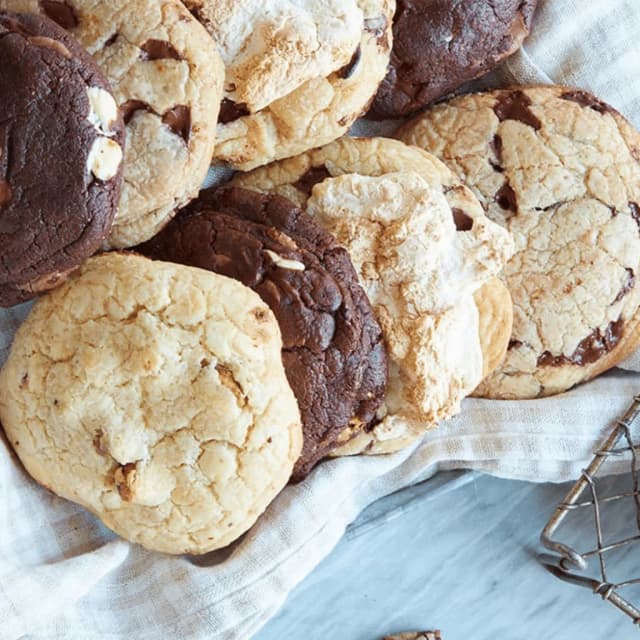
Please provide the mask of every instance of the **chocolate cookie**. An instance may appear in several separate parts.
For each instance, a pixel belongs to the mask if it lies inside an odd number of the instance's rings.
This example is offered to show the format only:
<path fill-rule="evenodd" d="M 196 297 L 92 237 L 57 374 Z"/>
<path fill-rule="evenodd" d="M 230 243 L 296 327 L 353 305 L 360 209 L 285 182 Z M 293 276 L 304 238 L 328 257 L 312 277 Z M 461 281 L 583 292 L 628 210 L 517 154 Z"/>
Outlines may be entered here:
<path fill-rule="evenodd" d="M 640 135 L 616 110 L 585 91 L 556 86 L 514 88 L 460 97 L 424 113 L 399 133 L 403 140 L 434 153 L 466 180 L 482 201 L 489 217 L 511 231 L 517 250 L 502 275 L 514 299 L 514 328 L 506 360 L 481 388 L 482 395 L 499 398 L 530 398 L 562 392 L 611 368 L 638 347 L 640 335 Z"/>
<path fill-rule="evenodd" d="M 111 248 L 126 248 L 150 239 L 172 218 L 176 211 L 196 196 L 208 172 L 213 151 L 224 69 L 216 47 L 207 33 L 178 0 L 0 0 L 0 8 L 45 14 L 71 33 L 94 58 L 111 83 L 127 129 L 127 144 L 124 167 L 124 181 L 120 203 L 107 245 Z"/>
<path fill-rule="evenodd" d="M 484 74 L 517 50 L 529 32 L 537 0 L 491 0 L 479 2 L 469 2 L 457 0 L 398 0 L 393 29 L 394 41 L 388 73 L 381 85 L 372 107 L 373 114 L 379 117 L 395 118 L 409 115 L 467 82 Z"/>
<path fill-rule="evenodd" d="M 283 197 L 265 195 L 237 188 L 218 191 L 206 191 L 157 237 L 139 249 L 144 255 L 207 269 L 239 280 L 256 291 L 274 312 L 282 330 L 285 370 L 301 410 L 304 438 L 303 453 L 295 467 L 293 479 L 300 480 L 334 448 L 373 424 L 385 393 L 387 370 L 386 354 L 381 331 L 347 253 L 330 234 L 320 228 L 305 212 Z"/>
<path fill-rule="evenodd" d="M 0 11 L 0 242 L 0 306 L 9 306 L 23 302 L 61 283 L 69 273 L 97 250 L 110 231 L 120 195 L 124 138 L 124 125 L 108 83 L 89 54 L 61 28 L 45 17 Z"/>

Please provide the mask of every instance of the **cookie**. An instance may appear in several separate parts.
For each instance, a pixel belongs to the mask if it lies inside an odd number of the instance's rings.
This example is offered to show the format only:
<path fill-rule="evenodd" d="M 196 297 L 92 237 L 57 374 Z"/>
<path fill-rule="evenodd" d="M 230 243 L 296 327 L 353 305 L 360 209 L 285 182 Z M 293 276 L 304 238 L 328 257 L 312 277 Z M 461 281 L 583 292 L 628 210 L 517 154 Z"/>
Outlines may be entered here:
<path fill-rule="evenodd" d="M 379 423 L 350 441 L 338 453 L 386 453 L 402 448 L 459 411 L 461 400 L 475 389 L 483 377 L 483 361 L 474 293 L 501 270 L 512 252 L 509 234 L 488 219 L 476 198 L 447 167 L 431 155 L 393 140 L 344 138 L 326 147 L 233 178 L 236 185 L 260 191 L 278 193 L 301 205 L 346 248 L 383 330 L 389 358 L 389 374 L 387 394 Z"/>
<path fill-rule="evenodd" d="M 227 545 L 247 530 L 286 483 L 302 446 L 298 408 L 282 367 L 280 330 L 272 313 L 254 292 L 234 280 L 197 269 L 147 260 L 140 256 L 110 253 L 90 259 L 75 277 L 38 302 L 18 332 L 7 363 L 0 374 L 0 418 L 7 437 L 29 473 L 48 489 L 89 509 L 118 534 L 149 549 L 167 553 L 204 553 Z"/>
<path fill-rule="evenodd" d="M 502 274 L 514 301 L 514 330 L 505 363 L 484 383 L 480 393 L 492 398 L 532 398 L 560 393 L 616 365 L 636 348 L 640 340 L 639 321 L 640 289 L 636 282 L 640 269 L 640 135 L 618 112 L 585 91 L 556 86 L 515 88 L 461 97 L 436 107 L 411 123 L 399 134 L 405 141 L 423 147 L 440 157 L 469 184 L 486 208 L 489 217 L 512 232 L 517 252 Z"/>
<path fill-rule="evenodd" d="M 236 279 L 253 289 L 274 312 L 282 331 L 284 368 L 301 410 L 304 440 L 302 454 L 294 469 L 293 480 L 303 479 L 316 463 L 338 446 L 374 424 L 385 394 L 387 371 L 386 353 L 380 328 L 346 251 L 306 213 L 285 198 L 237 188 L 205 191 L 158 236 L 137 250 L 151 257 L 207 269 Z"/>
<path fill-rule="evenodd" d="M 206 32 L 178 0 L 111 0 L 105 3 L 94 0 L 0 0 L 0 7 L 20 11 L 42 12 L 70 31 L 92 55 L 110 81 L 127 126 L 127 147 L 125 158 L 123 194 L 108 245 L 113 249 L 133 246 L 150 238 L 168 222 L 179 208 L 196 196 L 208 170 L 215 140 L 216 122 L 222 92 L 223 66 L 217 50 Z"/>
<path fill-rule="evenodd" d="M 68 274 L 99 248 L 111 228 L 121 190 L 124 126 L 107 81 L 89 55 L 63 30 L 45 17 L 0 11 L 0 103 L 2 110 L 0 121 L 0 241 L 3 247 L 0 259 L 0 306 L 9 306 L 23 302 L 61 283 Z"/>
<path fill-rule="evenodd" d="M 188 0 L 184 3 L 205 26 L 219 45 L 226 67 L 225 93 L 220 115 L 214 160 L 245 171 L 277 159 L 289 157 L 332 141 L 347 132 L 351 125 L 367 108 L 386 72 L 391 46 L 391 24 L 396 0 L 307 0 L 293 3 L 280 0 Z"/>
<path fill-rule="evenodd" d="M 538 0 L 492 0 L 488 2 L 461 2 L 457 0 L 398 0 L 393 26 L 393 47 L 389 68 L 372 105 L 372 114 L 381 118 L 393 118 L 406 117 L 470 81 L 488 72 L 518 49 L 529 32 Z"/>

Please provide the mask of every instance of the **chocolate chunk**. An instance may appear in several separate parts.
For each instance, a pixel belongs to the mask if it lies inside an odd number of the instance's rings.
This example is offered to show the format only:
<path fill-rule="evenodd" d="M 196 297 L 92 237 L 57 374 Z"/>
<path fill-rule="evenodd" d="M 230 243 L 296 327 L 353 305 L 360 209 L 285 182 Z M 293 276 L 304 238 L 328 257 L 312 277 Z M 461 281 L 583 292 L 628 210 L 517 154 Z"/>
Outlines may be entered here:
<path fill-rule="evenodd" d="M 54 0 L 40 0 L 40 6 L 45 14 L 51 19 L 63 28 L 68 30 L 75 28 L 78 24 L 78 20 L 73 8 L 66 3 L 66 2 Z"/>
<path fill-rule="evenodd" d="M 164 113 L 162 120 L 175 134 L 181 136 L 188 145 L 191 129 L 191 114 L 189 106 L 178 105 Z"/>
<path fill-rule="evenodd" d="M 347 79 L 351 77 L 360 62 L 362 53 L 360 44 L 358 46 L 351 59 L 349 63 L 343 67 L 337 72 L 338 76 L 343 79 Z"/>
<path fill-rule="evenodd" d="M 308 196 L 311 196 L 314 186 L 322 182 L 326 179 L 332 177 L 325 164 L 319 166 L 311 168 L 296 181 L 293 186 Z"/>
<path fill-rule="evenodd" d="M 626 295 L 634 289 L 635 285 L 635 275 L 633 270 L 629 268 L 626 269 L 627 275 L 625 282 L 622 288 L 614 300 L 612 304 L 615 304 L 623 300 Z"/>
<path fill-rule="evenodd" d="M 236 279 L 255 290 L 275 314 L 281 329 L 285 370 L 301 410 L 304 438 L 303 453 L 294 470 L 294 479 L 300 480 L 339 443 L 345 433 L 354 435 L 374 424 L 385 393 L 387 372 L 387 358 L 381 331 L 346 251 L 306 213 L 284 198 L 236 188 L 205 191 L 154 239 L 136 249 L 141 253 L 156 259 L 167 260 L 210 270 Z"/>
<path fill-rule="evenodd" d="M 372 111 L 376 117 L 394 118 L 407 116 L 418 111 L 434 101 L 452 92 L 465 83 L 489 71 L 518 48 L 530 29 L 537 0 L 493 0 L 489 1 L 433 0 L 398 0 L 393 25 L 393 46 L 388 72 L 377 93 Z"/>
<path fill-rule="evenodd" d="M 555 356 L 546 350 L 538 359 L 538 365 L 543 366 L 556 367 L 568 365 L 573 365 L 582 366 L 595 363 L 601 358 L 612 351 L 619 343 L 623 333 L 624 325 L 624 321 L 620 318 L 618 321 L 610 323 L 603 333 L 600 329 L 594 330 L 590 335 L 580 342 L 574 353 L 569 356 L 563 355 Z"/>
<path fill-rule="evenodd" d="M 129 124 L 135 113 L 139 111 L 145 111 L 151 113 L 155 113 L 154 111 L 146 102 L 138 100 L 128 100 L 120 106 L 120 111 L 124 120 L 125 124 Z"/>
<path fill-rule="evenodd" d="M 466 212 L 461 209 L 457 208 L 453 208 L 452 212 L 457 231 L 468 231 L 472 229 L 473 225 L 473 220 Z"/>
<path fill-rule="evenodd" d="M 498 101 L 494 107 L 494 111 L 500 121 L 511 120 L 516 120 L 532 127 L 537 130 L 541 129 L 542 123 L 530 109 L 532 102 L 530 98 L 521 90 L 502 92 Z"/>
<path fill-rule="evenodd" d="M 635 220 L 638 225 L 639 229 L 640 227 L 640 205 L 634 202 L 629 202 L 630 211 L 633 219 Z"/>
<path fill-rule="evenodd" d="M 578 103 L 582 106 L 590 108 L 602 114 L 614 112 L 613 108 L 586 91 L 577 90 L 565 92 L 561 96 L 561 98 Z"/>
<path fill-rule="evenodd" d="M 174 59 L 179 61 L 184 60 L 183 56 L 175 49 L 171 43 L 163 40 L 149 39 L 140 47 L 144 53 L 142 58 L 145 60 Z"/>
<path fill-rule="evenodd" d="M 507 180 L 495 196 L 495 200 L 501 208 L 508 211 L 517 212 L 518 208 L 517 199 L 515 192 Z"/>
<path fill-rule="evenodd" d="M 110 128 L 108 139 L 90 118 L 90 89 L 110 93 L 111 89 L 93 58 L 63 29 L 44 15 L 0 11 L 0 102 L 2 109 L 0 120 L 0 300 L 0 306 L 10 306 L 33 298 L 37 293 L 57 286 L 78 266 L 101 246 L 109 233 L 120 197 L 122 164 L 115 154 L 110 166 L 96 166 L 94 152 L 106 139 L 113 148 L 124 146 L 124 124 L 120 118 L 103 126 Z M 61 3 L 47 3 L 49 9 L 67 6 Z M 99 179 L 96 171 L 106 179 Z"/>
<path fill-rule="evenodd" d="M 490 143 L 490 147 L 495 155 L 498 163 L 502 166 L 503 158 L 503 143 L 502 139 L 500 135 L 496 134 L 493 138 Z"/>
<path fill-rule="evenodd" d="M 245 116 L 250 115 L 250 112 L 245 103 L 237 103 L 227 98 L 223 98 L 221 105 L 218 120 L 218 124 L 227 124 Z"/>

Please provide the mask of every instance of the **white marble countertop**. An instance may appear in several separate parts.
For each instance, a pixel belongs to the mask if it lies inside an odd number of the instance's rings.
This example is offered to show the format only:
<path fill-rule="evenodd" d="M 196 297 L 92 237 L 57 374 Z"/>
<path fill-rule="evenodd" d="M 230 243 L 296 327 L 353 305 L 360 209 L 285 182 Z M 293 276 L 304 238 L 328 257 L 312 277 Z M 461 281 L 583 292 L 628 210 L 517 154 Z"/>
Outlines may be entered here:
<path fill-rule="evenodd" d="M 388 633 L 406 630 L 441 629 L 444 640 L 528 640 L 534 638 L 560 640 L 592 638 L 622 640 L 640 637 L 631 620 L 588 590 L 562 582 L 545 571 L 536 559 L 541 531 L 558 502 L 565 496 L 568 485 L 538 485 L 502 480 L 473 473 L 448 473 L 389 497 L 369 507 L 351 527 L 336 549 L 290 596 L 280 613 L 257 634 L 254 640 L 377 640 Z M 607 535 L 615 536 L 635 525 L 628 505 L 618 504 L 607 515 Z M 624 552 L 624 568 L 640 576 L 640 544 Z M 591 535 L 589 513 L 580 530 Z M 640 603 L 640 588 L 635 599 Z"/>

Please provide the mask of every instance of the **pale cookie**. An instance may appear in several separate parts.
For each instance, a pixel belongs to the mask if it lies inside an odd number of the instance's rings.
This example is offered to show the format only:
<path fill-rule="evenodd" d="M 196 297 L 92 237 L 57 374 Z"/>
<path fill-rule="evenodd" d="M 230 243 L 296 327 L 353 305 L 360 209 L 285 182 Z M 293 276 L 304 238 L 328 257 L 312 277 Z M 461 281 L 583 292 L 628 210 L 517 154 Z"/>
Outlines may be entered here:
<path fill-rule="evenodd" d="M 170 220 L 178 209 L 196 196 L 208 170 L 215 140 L 216 122 L 222 93 L 223 65 L 215 46 L 206 32 L 178 0 L 73 0 L 57 1 L 21 0 L 0 0 L 0 8 L 44 13 L 70 31 L 93 56 L 110 82 L 127 126 L 127 144 L 124 166 L 124 184 L 118 212 L 108 242 L 111 248 L 131 247 L 150 238 Z"/>
<path fill-rule="evenodd" d="M 395 0 L 188 0 L 184 3 L 206 27 L 220 47 L 226 66 L 225 96 L 220 115 L 214 160 L 245 171 L 281 158 L 286 158 L 332 141 L 346 133 L 352 124 L 367 108 L 385 74 L 389 60 Z"/>
<path fill-rule="evenodd" d="M 200 554 L 228 545 L 248 529 L 287 482 L 302 445 L 299 410 L 282 366 L 280 333 L 274 315 L 256 294 L 236 281 L 198 269 L 147 260 L 139 256 L 110 253 L 89 260 L 78 275 L 38 302 L 17 334 L 8 360 L 0 375 L 0 418 L 8 438 L 30 475 L 50 490 L 89 509 L 121 536 L 158 552 Z"/>
<path fill-rule="evenodd" d="M 389 356 L 389 378 L 387 394 L 379 423 L 338 450 L 342 454 L 391 452 L 408 445 L 441 421 L 459 412 L 461 400 L 472 392 L 484 377 L 478 315 L 473 293 L 500 271 L 511 254 L 510 236 L 487 219 L 478 201 L 442 163 L 427 153 L 392 140 L 344 138 L 326 147 L 234 178 L 234 183 L 252 189 L 277 192 L 297 202 L 347 248 L 361 283 L 370 299 L 383 330 Z M 496 353 L 505 346 L 506 334 L 501 345 L 493 348 Z"/>
<path fill-rule="evenodd" d="M 584 91 L 555 86 L 517 88 L 460 97 L 424 114 L 400 132 L 401 137 L 438 155 L 467 182 L 486 206 L 489 217 L 511 231 L 518 251 L 502 274 L 514 301 L 514 331 L 504 364 L 482 385 L 480 392 L 490 398 L 533 398 L 562 392 L 611 368 L 635 350 L 640 341 L 640 287 L 636 286 L 640 268 L 640 136 L 618 112 Z"/>

